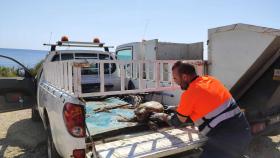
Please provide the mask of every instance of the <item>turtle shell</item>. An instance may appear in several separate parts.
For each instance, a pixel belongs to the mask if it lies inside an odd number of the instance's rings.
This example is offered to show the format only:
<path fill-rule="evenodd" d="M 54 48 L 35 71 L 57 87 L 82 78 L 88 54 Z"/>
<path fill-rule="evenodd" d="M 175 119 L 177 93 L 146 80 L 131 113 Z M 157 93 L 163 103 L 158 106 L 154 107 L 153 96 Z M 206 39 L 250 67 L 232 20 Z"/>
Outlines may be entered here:
<path fill-rule="evenodd" d="M 159 113 L 164 111 L 164 108 L 162 104 L 158 102 L 154 101 L 150 101 L 139 105 L 135 110 L 134 112 L 138 121 L 140 122 L 144 122 L 148 120 L 151 114 L 155 112 L 155 113 Z"/>

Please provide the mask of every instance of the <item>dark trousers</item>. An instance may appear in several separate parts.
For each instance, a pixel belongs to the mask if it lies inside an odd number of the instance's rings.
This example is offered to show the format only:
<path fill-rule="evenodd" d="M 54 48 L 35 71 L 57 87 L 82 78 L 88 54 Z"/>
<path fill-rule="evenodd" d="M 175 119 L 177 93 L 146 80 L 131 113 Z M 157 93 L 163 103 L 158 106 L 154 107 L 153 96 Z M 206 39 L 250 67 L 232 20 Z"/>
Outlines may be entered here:
<path fill-rule="evenodd" d="M 217 126 L 208 133 L 208 140 L 204 146 L 202 147 L 203 151 L 200 157 L 203 158 L 233 158 L 240 157 L 246 149 L 250 142 L 252 137 L 251 135 L 250 128 L 248 122 L 243 113 L 240 114 L 232 118 L 226 120 L 217 125 Z"/>

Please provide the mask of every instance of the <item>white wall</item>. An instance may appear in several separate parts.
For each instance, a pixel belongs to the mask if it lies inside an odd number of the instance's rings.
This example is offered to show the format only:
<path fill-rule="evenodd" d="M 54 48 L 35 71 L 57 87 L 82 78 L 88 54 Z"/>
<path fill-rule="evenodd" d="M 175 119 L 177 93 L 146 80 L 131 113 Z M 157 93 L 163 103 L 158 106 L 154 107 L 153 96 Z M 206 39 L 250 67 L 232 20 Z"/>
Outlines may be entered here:
<path fill-rule="evenodd" d="M 210 62 L 209 69 L 209 74 L 216 77 L 224 83 L 226 87 L 230 89 L 240 78 L 246 71 L 263 52 L 271 42 L 275 39 L 276 35 L 270 33 L 266 33 L 264 28 L 260 27 L 252 26 L 248 29 L 245 28 L 248 25 L 240 24 L 223 27 L 227 29 L 219 28 L 210 29 L 208 32 L 209 45 L 208 46 L 208 57 Z M 254 27 L 256 28 L 254 32 Z"/>

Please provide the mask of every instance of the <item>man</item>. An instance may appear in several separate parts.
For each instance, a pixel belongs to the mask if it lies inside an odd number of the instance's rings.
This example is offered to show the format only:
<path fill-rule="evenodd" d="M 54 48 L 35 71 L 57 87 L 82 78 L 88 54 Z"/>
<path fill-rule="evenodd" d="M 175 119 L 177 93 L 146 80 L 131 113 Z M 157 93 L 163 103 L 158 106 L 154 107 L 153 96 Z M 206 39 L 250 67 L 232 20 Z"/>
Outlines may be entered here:
<path fill-rule="evenodd" d="M 251 139 L 251 135 L 249 125 L 243 113 L 238 106 L 228 90 L 223 85 L 223 84 L 213 77 L 209 76 L 197 76 L 194 66 L 184 62 L 178 61 L 173 65 L 172 70 L 174 81 L 185 91 L 182 93 L 180 102 L 176 110 L 176 114 L 170 115 L 163 113 L 156 113 L 151 116 L 151 119 L 159 119 L 168 123 L 169 125 L 177 127 L 191 119 L 198 128 L 200 133 L 208 137 L 208 140 L 203 147 L 203 151 L 200 158 L 228 158 L 241 156 Z"/>

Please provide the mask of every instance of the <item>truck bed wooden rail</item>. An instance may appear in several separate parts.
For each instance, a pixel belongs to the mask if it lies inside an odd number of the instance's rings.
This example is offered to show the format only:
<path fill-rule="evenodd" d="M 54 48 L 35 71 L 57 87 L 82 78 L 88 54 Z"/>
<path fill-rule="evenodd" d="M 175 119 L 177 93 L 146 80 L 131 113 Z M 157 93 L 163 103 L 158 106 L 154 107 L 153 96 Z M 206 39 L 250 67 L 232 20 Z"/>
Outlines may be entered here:
<path fill-rule="evenodd" d="M 147 60 L 143 61 L 138 61 L 134 60 L 130 61 L 108 60 L 74 60 L 72 61 L 59 61 L 47 63 L 44 64 L 45 81 L 54 86 L 75 96 L 80 97 L 94 97 L 99 96 L 114 95 L 138 93 L 162 91 L 173 90 L 180 89 L 173 81 L 172 74 L 172 66 L 177 61 L 173 60 L 161 60 L 151 61 Z M 94 92 L 82 92 L 83 80 L 84 76 L 85 77 L 92 79 L 92 82 L 98 85 Z M 189 60 L 188 63 L 195 65 L 198 74 L 203 74 L 203 61 L 199 60 Z M 109 82 L 113 82 L 118 89 L 110 90 L 106 90 L 106 82 L 110 79 L 112 80 Z M 127 85 L 129 81 L 133 81 L 135 85 L 135 89 L 128 89 Z M 82 73 L 86 70 L 90 70 L 90 74 L 86 74 Z M 114 67 L 114 70 L 111 68 Z"/>

